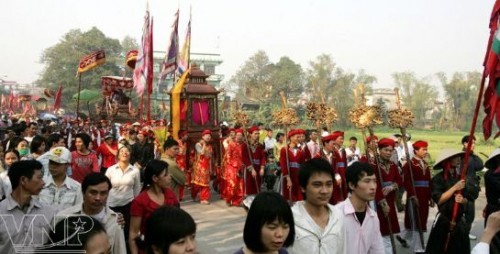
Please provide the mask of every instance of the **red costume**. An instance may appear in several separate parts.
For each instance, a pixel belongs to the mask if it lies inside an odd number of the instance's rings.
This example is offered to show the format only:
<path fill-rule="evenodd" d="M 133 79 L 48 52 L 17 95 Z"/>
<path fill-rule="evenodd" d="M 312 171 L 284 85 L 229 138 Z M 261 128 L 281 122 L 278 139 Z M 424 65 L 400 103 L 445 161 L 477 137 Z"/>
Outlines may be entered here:
<path fill-rule="evenodd" d="M 390 220 L 392 233 L 399 233 L 400 229 L 395 204 L 397 190 L 402 184 L 402 180 L 397 165 L 390 161 L 384 162 L 381 159 L 378 169 L 375 163 L 370 163 L 377 176 L 377 187 L 375 200 L 377 205 L 377 213 L 380 224 L 380 229 L 382 236 L 386 236 L 390 234 L 387 219 Z M 395 147 L 395 143 L 393 140 L 384 138 L 379 141 L 379 148 L 390 146 Z M 388 218 L 386 218 L 383 212 L 381 204 L 385 200 L 390 209 Z M 394 186 L 393 191 L 389 192 L 385 197 L 381 189 L 390 186 Z M 382 179 L 379 178 L 379 171 L 381 176 Z"/>
<path fill-rule="evenodd" d="M 245 185 L 246 195 L 251 195 L 256 194 L 260 192 L 261 177 L 259 173 L 261 169 L 265 167 L 266 163 L 266 152 L 264 147 L 261 143 L 257 143 L 253 145 L 249 145 L 250 152 L 252 159 L 251 164 L 257 174 L 254 178 L 251 171 L 246 170 L 246 180 Z M 244 151 L 242 153 L 248 157 L 248 149 L 246 146 Z M 250 159 L 247 160 L 250 161 Z"/>
<path fill-rule="evenodd" d="M 410 198 L 414 196 L 418 199 L 419 206 L 418 206 L 420 218 L 420 225 L 417 225 L 421 230 L 426 231 L 426 227 L 429 211 L 429 202 L 431 199 L 431 175 L 429 167 L 425 161 L 414 156 L 409 163 L 411 163 L 412 170 L 415 190 L 414 192 L 413 184 L 410 177 L 409 165 L 408 163 L 403 166 L 404 184 L 407 193 L 407 197 Z M 405 213 L 405 229 L 412 229 L 411 225 L 409 210 L 409 202 L 407 202 Z M 428 147 L 426 142 L 419 141 L 412 145 L 415 151 L 423 146 Z M 416 217 L 418 215 L 414 213 Z"/>
<path fill-rule="evenodd" d="M 283 178 L 290 177 L 292 184 L 291 192 L 288 188 L 286 179 L 282 184 L 283 191 L 283 195 L 286 199 L 294 202 L 297 201 L 303 200 L 303 195 L 300 186 L 298 176 L 299 169 L 301 164 L 305 162 L 306 158 L 306 155 L 302 149 L 296 147 L 292 148 L 288 145 L 281 149 L 280 154 L 280 167 L 282 171 Z M 288 134 L 289 138 L 297 134 L 296 132 L 292 130 Z M 288 157 L 288 162 L 286 161 Z"/>
<path fill-rule="evenodd" d="M 225 199 L 227 203 L 231 205 L 236 206 L 240 205 L 242 201 L 244 192 L 242 174 L 250 163 L 248 160 L 248 156 L 243 156 L 244 150 L 246 148 L 244 143 L 240 142 L 230 142 L 226 151 L 226 157 L 227 159 L 225 167 L 225 178 L 226 182 L 225 187 Z"/>
<path fill-rule="evenodd" d="M 196 155 L 195 160 L 193 166 L 193 177 L 192 181 L 193 185 L 191 191 L 192 198 L 195 199 L 196 195 L 200 192 L 200 201 L 204 202 L 208 202 L 210 198 L 210 186 L 209 188 L 210 181 L 210 177 L 212 170 L 212 160 L 213 150 L 210 144 L 208 144 L 203 140 L 202 140 L 196 144 Z M 203 131 L 202 136 L 210 134 L 210 131 Z"/>

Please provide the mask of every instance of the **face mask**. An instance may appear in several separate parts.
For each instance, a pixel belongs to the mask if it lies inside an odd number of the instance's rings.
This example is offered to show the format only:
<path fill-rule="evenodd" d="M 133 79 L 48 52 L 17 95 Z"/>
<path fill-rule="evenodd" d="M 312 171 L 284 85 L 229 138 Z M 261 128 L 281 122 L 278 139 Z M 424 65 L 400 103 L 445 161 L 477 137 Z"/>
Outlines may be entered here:
<path fill-rule="evenodd" d="M 18 151 L 20 156 L 22 157 L 27 155 L 29 153 L 29 149 L 27 148 L 23 148 L 25 149 L 21 149 Z"/>

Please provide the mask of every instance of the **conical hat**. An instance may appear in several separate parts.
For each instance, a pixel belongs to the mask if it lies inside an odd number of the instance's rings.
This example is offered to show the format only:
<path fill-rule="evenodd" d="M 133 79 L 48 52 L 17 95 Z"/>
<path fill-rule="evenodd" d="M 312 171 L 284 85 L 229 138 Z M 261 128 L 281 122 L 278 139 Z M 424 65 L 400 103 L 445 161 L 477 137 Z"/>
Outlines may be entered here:
<path fill-rule="evenodd" d="M 498 148 L 494 150 L 493 151 L 488 158 L 484 164 L 486 168 L 490 169 L 496 165 L 494 165 L 495 161 L 494 158 L 500 155 L 500 148 Z"/>
<path fill-rule="evenodd" d="M 436 169 L 441 169 L 442 167 L 441 163 L 442 163 L 448 159 L 456 156 L 466 154 L 464 153 L 466 152 L 455 149 L 443 149 L 440 154 L 437 160 L 436 160 L 433 168 Z"/>

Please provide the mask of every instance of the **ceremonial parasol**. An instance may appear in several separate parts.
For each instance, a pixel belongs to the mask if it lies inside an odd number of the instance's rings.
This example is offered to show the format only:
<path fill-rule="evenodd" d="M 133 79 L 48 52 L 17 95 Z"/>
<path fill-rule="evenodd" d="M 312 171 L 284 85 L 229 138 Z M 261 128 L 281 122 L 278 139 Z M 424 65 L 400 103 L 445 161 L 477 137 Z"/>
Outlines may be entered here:
<path fill-rule="evenodd" d="M 80 91 L 80 97 L 79 99 L 82 101 L 91 101 L 100 97 L 101 93 L 99 91 L 84 89 Z M 71 97 L 75 100 L 77 100 L 78 99 L 78 92 Z"/>
<path fill-rule="evenodd" d="M 58 117 L 50 113 L 41 113 L 39 116 L 40 119 L 45 120 L 54 120 L 58 119 Z"/>

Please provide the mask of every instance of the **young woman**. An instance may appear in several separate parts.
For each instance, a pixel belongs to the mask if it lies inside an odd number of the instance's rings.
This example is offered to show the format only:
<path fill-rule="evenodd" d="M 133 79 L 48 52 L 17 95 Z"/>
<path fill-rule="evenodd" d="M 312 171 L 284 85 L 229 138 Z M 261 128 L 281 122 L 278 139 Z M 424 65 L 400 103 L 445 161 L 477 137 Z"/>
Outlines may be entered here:
<path fill-rule="evenodd" d="M 30 152 L 31 152 L 27 157 L 26 155 L 25 159 L 36 159 L 40 156 L 46 152 L 46 139 L 42 136 L 41 136 L 38 135 L 33 138 L 31 143 L 30 146 Z"/>
<path fill-rule="evenodd" d="M 25 158 L 29 155 L 30 149 L 29 151 L 28 141 L 23 138 L 19 137 L 15 137 L 11 139 L 10 143 L 10 147 L 11 147 L 18 151 L 20 160 Z"/>
<path fill-rule="evenodd" d="M 470 185 L 466 185 L 465 180 L 460 180 L 463 153 L 465 152 L 456 150 L 443 150 L 435 164 L 434 169 L 444 169 L 432 178 L 432 197 L 434 201 L 438 206 L 439 214 L 430 233 L 425 253 L 434 254 L 445 254 L 449 253 L 458 254 L 462 254 L 470 253 L 470 242 L 464 218 L 464 210 L 468 201 L 477 198 L 478 193 L 474 193 Z M 455 202 L 459 204 L 454 231 L 450 235 L 449 242 L 446 252 L 444 249 L 448 236 L 452 216 Z M 461 194 L 457 194 L 459 190 L 462 190 Z"/>
<path fill-rule="evenodd" d="M 8 176 L 8 171 L 10 167 L 14 162 L 18 161 L 20 157 L 18 151 L 14 149 L 10 149 L 6 151 L 5 151 L 2 163 L 4 167 L 4 169 L 0 174 L 0 199 L 4 199 L 6 195 L 7 195 L 11 194 L 12 190 L 11 184 L 10 180 Z"/>
<path fill-rule="evenodd" d="M 183 254 L 196 253 L 196 243 L 195 239 L 196 229 L 196 225 L 192 217 L 185 211 L 179 208 L 171 206 L 162 206 L 152 213 L 146 224 L 145 242 L 147 247 L 147 254 Z"/>
<path fill-rule="evenodd" d="M 130 209 L 133 199 L 139 195 L 140 191 L 140 171 L 130 163 L 130 155 L 131 151 L 128 146 L 123 146 L 118 151 L 118 163 L 108 168 L 105 175 L 109 178 L 112 184 L 112 188 L 109 193 L 107 203 L 112 210 L 116 212 L 122 213 L 125 219 L 124 232 L 126 241 L 128 241 L 130 220 Z"/>
<path fill-rule="evenodd" d="M 285 248 L 293 244 L 295 236 L 295 230 L 294 221 L 291 209 L 287 202 L 280 194 L 273 192 L 262 192 L 256 196 L 251 205 L 247 217 L 244 228 L 243 237 L 245 246 L 234 254 L 284 254 L 288 253 Z"/>
<path fill-rule="evenodd" d="M 130 212 L 131 219 L 130 223 L 129 244 L 132 254 L 141 253 L 145 253 L 146 249 L 144 245 L 143 235 L 145 231 L 146 222 L 154 211 L 163 205 L 179 207 L 179 202 L 174 192 L 168 187 L 172 180 L 168 170 L 168 165 L 165 161 L 159 160 L 152 160 L 146 166 L 144 174 L 145 176 L 143 190 L 133 201 Z"/>

